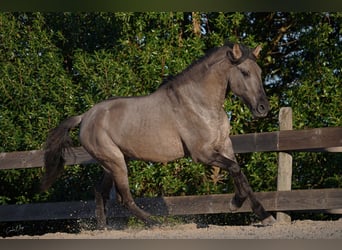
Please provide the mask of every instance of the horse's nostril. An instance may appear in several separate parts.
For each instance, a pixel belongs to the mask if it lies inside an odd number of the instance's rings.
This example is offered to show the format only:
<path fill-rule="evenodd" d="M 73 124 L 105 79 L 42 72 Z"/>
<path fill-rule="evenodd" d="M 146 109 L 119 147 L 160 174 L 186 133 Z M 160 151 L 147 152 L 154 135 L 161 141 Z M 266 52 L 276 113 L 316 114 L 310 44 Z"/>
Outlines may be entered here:
<path fill-rule="evenodd" d="M 269 109 L 268 105 L 264 103 L 260 103 L 262 104 L 258 104 L 257 108 L 257 112 L 261 115 L 264 116 L 268 113 L 268 109 Z"/>
<path fill-rule="evenodd" d="M 258 110 L 261 114 L 262 113 L 265 111 L 265 106 L 263 104 L 259 104 L 261 105 L 258 105 Z"/>

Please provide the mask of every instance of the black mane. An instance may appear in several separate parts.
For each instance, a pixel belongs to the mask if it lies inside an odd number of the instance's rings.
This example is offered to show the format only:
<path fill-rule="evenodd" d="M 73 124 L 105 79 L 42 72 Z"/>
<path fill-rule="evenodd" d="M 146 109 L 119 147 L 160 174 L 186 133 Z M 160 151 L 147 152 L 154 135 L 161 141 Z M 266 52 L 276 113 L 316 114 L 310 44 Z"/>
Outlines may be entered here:
<path fill-rule="evenodd" d="M 193 61 L 188 67 L 179 73 L 175 75 L 170 75 L 164 78 L 162 83 L 160 84 L 159 88 L 177 79 L 182 76 L 186 75 L 186 73 L 193 71 L 196 66 L 203 64 L 207 65 L 208 66 L 213 63 L 209 60 L 213 58 L 211 57 L 215 52 L 219 50 L 220 47 L 216 47 L 208 50 L 203 56 L 198 59 Z M 202 72 L 204 71 L 199 71 Z"/>
<path fill-rule="evenodd" d="M 237 65 L 241 63 L 247 59 L 251 59 L 256 61 L 256 58 L 252 52 L 253 50 L 244 45 L 239 44 L 242 55 L 239 59 L 235 60 L 232 54 L 232 49 L 235 43 L 227 42 L 222 46 L 209 49 L 203 56 L 196 60 L 184 70 L 176 75 L 175 76 L 171 75 L 163 79 L 163 81 L 158 88 L 160 88 L 184 76 L 195 78 L 202 77 L 205 71 L 205 69 L 209 67 L 220 59 L 222 57 L 212 57 L 216 52 L 223 48 L 229 48 L 228 53 L 226 53 L 222 56 L 227 56 L 230 61 L 233 65 Z"/>

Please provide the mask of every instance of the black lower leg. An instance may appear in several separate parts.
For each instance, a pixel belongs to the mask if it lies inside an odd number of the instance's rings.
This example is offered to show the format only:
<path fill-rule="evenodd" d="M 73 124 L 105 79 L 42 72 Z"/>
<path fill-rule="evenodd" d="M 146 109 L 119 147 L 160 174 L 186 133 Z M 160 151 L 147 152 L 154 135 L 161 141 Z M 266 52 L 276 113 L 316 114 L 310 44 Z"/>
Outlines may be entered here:
<path fill-rule="evenodd" d="M 233 205 L 237 208 L 241 208 L 243 204 L 247 198 L 248 197 L 242 197 L 235 193 L 235 194 L 232 199 L 231 201 Z"/>
<path fill-rule="evenodd" d="M 113 183 L 110 177 L 110 176 L 105 173 L 104 173 L 99 183 L 96 185 L 95 190 L 95 199 L 96 209 L 95 214 L 98 228 L 103 229 L 107 225 L 106 216 L 107 211 L 106 206 L 107 201 L 109 197 L 110 190 L 113 185 Z"/>
<path fill-rule="evenodd" d="M 234 206 L 236 206 L 236 208 L 240 208 L 248 197 L 248 189 L 249 185 L 247 180 L 245 176 L 242 172 L 239 165 L 237 163 L 233 163 L 230 168 L 229 171 L 233 179 L 235 188 L 235 194 L 231 201 Z"/>
<path fill-rule="evenodd" d="M 236 186 L 239 191 L 238 194 L 240 195 L 235 195 L 234 198 L 237 202 L 238 205 L 240 201 L 241 202 L 243 202 L 248 197 L 250 201 L 250 205 L 253 212 L 257 215 L 260 220 L 264 220 L 266 218 L 270 216 L 270 214 L 266 211 L 265 210 L 263 206 L 257 199 L 245 175 L 240 170 L 239 172 L 234 174 L 233 178 Z"/>
<path fill-rule="evenodd" d="M 232 160 L 216 152 L 212 155 L 212 159 L 206 163 L 210 165 L 214 165 L 224 169 L 228 170 L 232 176 L 234 180 L 235 190 L 235 194 L 231 202 L 231 207 L 233 210 L 242 206 L 242 205 L 247 198 L 249 198 L 251 207 L 253 211 L 258 217 L 265 225 L 270 225 L 274 223 L 274 219 L 264 208 L 261 203 L 257 200 L 249 183 L 246 177 L 242 172 L 240 167 L 235 160 Z"/>
<path fill-rule="evenodd" d="M 95 210 L 95 215 L 97 223 L 97 227 L 100 229 L 101 229 L 105 228 L 106 224 L 106 200 L 103 196 L 101 192 L 99 192 L 95 187 L 95 203 L 96 207 Z"/>
<path fill-rule="evenodd" d="M 271 216 L 271 214 L 265 210 L 263 206 L 256 198 L 253 192 L 249 197 L 250 201 L 250 204 L 251 208 L 255 214 L 256 214 L 261 221 L 262 221 L 270 216 Z"/>

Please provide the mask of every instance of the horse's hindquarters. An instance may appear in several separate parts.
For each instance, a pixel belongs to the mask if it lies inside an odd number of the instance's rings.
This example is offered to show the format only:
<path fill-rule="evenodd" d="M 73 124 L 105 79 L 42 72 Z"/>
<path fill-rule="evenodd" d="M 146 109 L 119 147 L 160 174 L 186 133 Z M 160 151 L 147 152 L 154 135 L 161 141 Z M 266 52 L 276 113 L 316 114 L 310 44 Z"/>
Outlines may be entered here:
<path fill-rule="evenodd" d="M 116 145 L 122 152 L 127 157 L 141 160 L 157 162 L 168 162 L 185 156 L 183 146 L 175 125 L 173 114 L 169 105 L 165 105 L 165 97 L 163 102 L 160 101 L 161 96 L 151 96 L 146 97 L 126 98 L 119 98 L 106 101 L 96 105 L 90 110 L 86 114 L 81 125 L 80 138 L 82 145 L 87 149 L 93 148 L 90 151 L 98 151 L 105 150 L 106 144 L 101 143 L 107 141 Z"/>

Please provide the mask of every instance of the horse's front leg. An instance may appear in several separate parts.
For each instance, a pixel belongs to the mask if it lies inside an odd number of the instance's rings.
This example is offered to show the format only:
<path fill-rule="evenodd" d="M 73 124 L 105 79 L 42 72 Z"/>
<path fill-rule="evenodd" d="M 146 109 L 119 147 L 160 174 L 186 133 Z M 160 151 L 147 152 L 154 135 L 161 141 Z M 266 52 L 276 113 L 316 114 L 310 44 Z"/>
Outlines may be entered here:
<path fill-rule="evenodd" d="M 203 162 L 210 165 L 214 165 L 226 170 L 229 172 L 233 179 L 235 188 L 235 194 L 230 203 L 230 210 L 235 211 L 241 207 L 246 199 L 249 198 L 252 210 L 258 217 L 261 221 L 263 225 L 272 225 L 276 221 L 272 215 L 264 209 L 263 205 L 259 202 L 254 193 L 246 177 L 242 171 L 239 165 L 236 161 L 232 148 L 231 142 L 230 140 L 226 140 L 225 154 L 221 153 L 217 150 L 205 155 L 207 155 L 207 162 Z"/>
<path fill-rule="evenodd" d="M 233 178 L 235 189 L 235 194 L 230 203 L 230 210 L 234 211 L 241 207 L 246 198 L 249 198 L 250 202 L 251 208 L 261 221 L 265 226 L 274 224 L 276 220 L 274 218 L 271 214 L 264 209 L 263 205 L 259 202 L 254 193 L 246 177 L 242 171 L 240 167 L 236 162 L 222 156 L 218 156 L 218 162 L 223 162 L 222 168 L 227 169 Z"/>
<path fill-rule="evenodd" d="M 253 211 L 259 218 L 262 222 L 263 225 L 272 225 L 275 221 L 272 215 L 264 209 L 263 205 L 259 202 L 254 193 L 246 177 L 242 171 L 240 167 L 236 162 L 232 161 L 231 162 L 227 161 L 228 170 L 232 176 L 234 181 L 235 189 L 235 194 L 230 203 L 230 207 L 232 211 L 236 210 L 242 206 L 244 201 L 249 197 L 251 207 Z"/>

